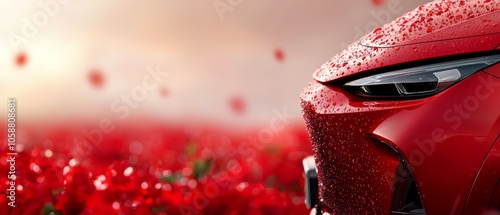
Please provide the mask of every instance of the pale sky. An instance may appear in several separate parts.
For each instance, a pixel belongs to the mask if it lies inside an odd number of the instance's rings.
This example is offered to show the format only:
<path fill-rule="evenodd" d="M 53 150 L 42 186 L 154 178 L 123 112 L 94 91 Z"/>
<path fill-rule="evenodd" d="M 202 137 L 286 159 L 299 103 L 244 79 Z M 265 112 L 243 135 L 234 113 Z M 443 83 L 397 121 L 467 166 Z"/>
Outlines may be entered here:
<path fill-rule="evenodd" d="M 130 113 L 131 118 L 147 115 L 170 123 L 188 119 L 206 120 L 241 126 L 266 123 L 273 115 L 273 109 L 288 109 L 298 123 L 302 122 L 299 100 L 299 92 L 311 79 L 312 72 L 342 49 L 343 44 L 348 44 L 388 19 L 393 19 L 427 1 L 394 0 L 378 6 L 368 0 L 356 1 L 288 1 L 242 0 L 238 6 L 223 2 L 232 10 L 222 14 L 222 20 L 213 5 L 214 1 L 174 1 L 170 0 L 124 1 L 92 1 L 68 0 L 64 5 L 55 0 L 16 1 L 0 0 L 0 101 L 15 96 L 19 104 L 19 120 L 30 122 L 41 122 L 49 120 L 98 119 L 109 114 L 120 115 L 110 110 L 113 102 L 142 84 L 142 80 L 148 74 L 145 68 L 160 65 L 161 70 L 171 74 L 155 89 L 146 91 L 147 95 Z M 10 40 L 15 37 L 22 43 L 20 50 L 28 55 L 26 64 L 20 67 L 14 63 L 18 54 Z M 88 81 L 88 74 L 95 69 L 102 73 L 104 80 L 103 85 L 97 88 Z M 236 113 L 229 104 L 232 97 L 242 98 L 245 105 L 243 114 Z M 283 62 L 278 61 L 273 53 L 278 49 L 284 52 Z M 33 29 L 26 25 L 34 25 L 36 31 L 26 35 L 23 29 Z M 161 96 L 160 87 L 167 90 L 167 96 Z M 6 108 L 0 105 L 0 114 L 6 113 Z M 54 4 L 42 6 L 45 1 Z"/>

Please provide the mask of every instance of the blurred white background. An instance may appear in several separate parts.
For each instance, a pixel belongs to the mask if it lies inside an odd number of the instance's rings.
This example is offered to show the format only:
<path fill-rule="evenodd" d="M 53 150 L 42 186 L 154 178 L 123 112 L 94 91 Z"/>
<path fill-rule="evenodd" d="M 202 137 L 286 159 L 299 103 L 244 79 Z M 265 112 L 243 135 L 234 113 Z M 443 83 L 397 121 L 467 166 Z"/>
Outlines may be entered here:
<path fill-rule="evenodd" d="M 5 101 L 9 97 L 17 97 L 19 105 L 19 120 L 32 123 L 48 121 L 95 120 L 111 114 L 117 117 L 123 113 L 111 110 L 112 103 L 142 84 L 142 80 L 148 74 L 145 68 L 160 65 L 161 70 L 170 74 L 158 87 L 147 91 L 147 95 L 134 108 L 130 107 L 130 115 L 124 118 L 136 119 L 143 117 L 155 118 L 168 123 L 176 123 L 188 120 L 197 122 L 214 121 L 223 124 L 241 127 L 258 125 L 267 122 L 273 115 L 273 109 L 284 110 L 295 116 L 294 120 L 298 123 L 302 122 L 298 96 L 302 88 L 311 80 L 312 72 L 346 46 L 374 28 L 394 19 L 428 1 L 395 0 L 375 1 L 287 1 L 283 0 L 271 1 L 258 0 L 182 1 L 149 0 L 145 1 L 91 1 L 71 0 L 61 1 L 51 0 L 15 1 L 1 0 L 0 8 L 0 100 Z M 218 13 L 215 5 L 228 11 Z M 2 104 L 0 111 L 6 114 L 6 108 Z"/>

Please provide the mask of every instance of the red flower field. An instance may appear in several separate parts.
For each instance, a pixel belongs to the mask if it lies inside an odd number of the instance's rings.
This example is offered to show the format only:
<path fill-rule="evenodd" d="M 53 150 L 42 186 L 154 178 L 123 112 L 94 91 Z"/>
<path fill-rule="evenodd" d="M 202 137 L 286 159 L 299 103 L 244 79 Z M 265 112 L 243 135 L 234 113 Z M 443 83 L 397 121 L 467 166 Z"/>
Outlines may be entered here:
<path fill-rule="evenodd" d="M 268 143 L 259 142 L 258 133 L 240 134 L 204 129 L 187 132 L 179 126 L 175 127 L 149 126 L 123 126 L 108 134 L 96 133 L 96 130 L 77 128 L 70 126 L 54 126 L 49 128 L 21 130 L 17 132 L 16 183 L 16 209 L 6 205 L 10 201 L 4 194 L 0 198 L 0 211 L 5 214 L 178 214 L 308 214 L 304 204 L 301 159 L 310 154 L 310 145 L 305 129 L 301 127 L 274 134 L 273 140 Z M 7 178 L 9 165 L 2 163 L 0 180 L 4 191 L 10 187 Z M 7 142 L 3 139 L 1 161 L 6 162 Z"/>

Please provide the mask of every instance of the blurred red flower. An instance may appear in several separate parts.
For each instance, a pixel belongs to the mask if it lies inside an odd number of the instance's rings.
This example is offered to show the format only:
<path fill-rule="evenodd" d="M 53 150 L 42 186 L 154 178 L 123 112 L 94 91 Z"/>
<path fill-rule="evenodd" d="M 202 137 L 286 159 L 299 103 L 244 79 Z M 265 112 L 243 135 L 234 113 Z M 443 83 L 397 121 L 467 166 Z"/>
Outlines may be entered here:
<path fill-rule="evenodd" d="M 245 136 L 235 136 L 230 138 L 222 133 L 200 134 L 196 139 L 192 139 L 179 129 L 151 129 L 144 133 L 133 128 L 121 129 L 105 136 L 101 144 L 93 145 L 89 154 L 78 154 L 78 146 L 74 142 L 73 135 L 63 129 L 53 132 L 46 133 L 47 137 L 35 136 L 27 137 L 30 141 L 18 155 L 16 208 L 9 207 L 5 196 L 0 197 L 0 210 L 10 214 L 96 214 L 245 214 L 304 214 L 309 213 L 303 204 L 303 181 L 300 162 L 310 151 L 307 136 L 302 129 L 287 131 L 286 137 L 276 136 L 277 143 L 263 144 L 264 148 L 255 148 L 255 154 L 243 154 L 238 151 Z M 7 174 L 3 174 L 0 178 L 3 190 L 7 188 Z M 141 150 L 129 150 L 131 142 L 141 145 Z M 1 165 L 0 170 L 7 173 L 8 165 Z M 47 138 L 52 144 L 36 144 L 47 142 Z M 279 143 L 284 140 L 290 140 L 286 143 Z M 6 152 L 4 143 L 2 150 Z"/>

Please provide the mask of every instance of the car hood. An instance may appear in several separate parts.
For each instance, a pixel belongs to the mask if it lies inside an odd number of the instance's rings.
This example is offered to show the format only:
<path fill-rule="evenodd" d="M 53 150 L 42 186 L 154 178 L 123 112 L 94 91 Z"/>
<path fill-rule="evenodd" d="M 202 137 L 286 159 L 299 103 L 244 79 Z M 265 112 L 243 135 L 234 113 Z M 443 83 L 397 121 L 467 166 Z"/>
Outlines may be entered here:
<path fill-rule="evenodd" d="M 320 82 L 329 82 L 360 73 L 383 67 L 417 61 L 454 55 L 465 54 L 494 50 L 500 44 L 500 1 L 484 0 L 459 1 L 455 0 L 439 0 L 421 6 L 386 25 L 375 29 L 370 33 L 351 45 L 345 50 L 338 54 L 315 71 L 313 77 Z"/>

